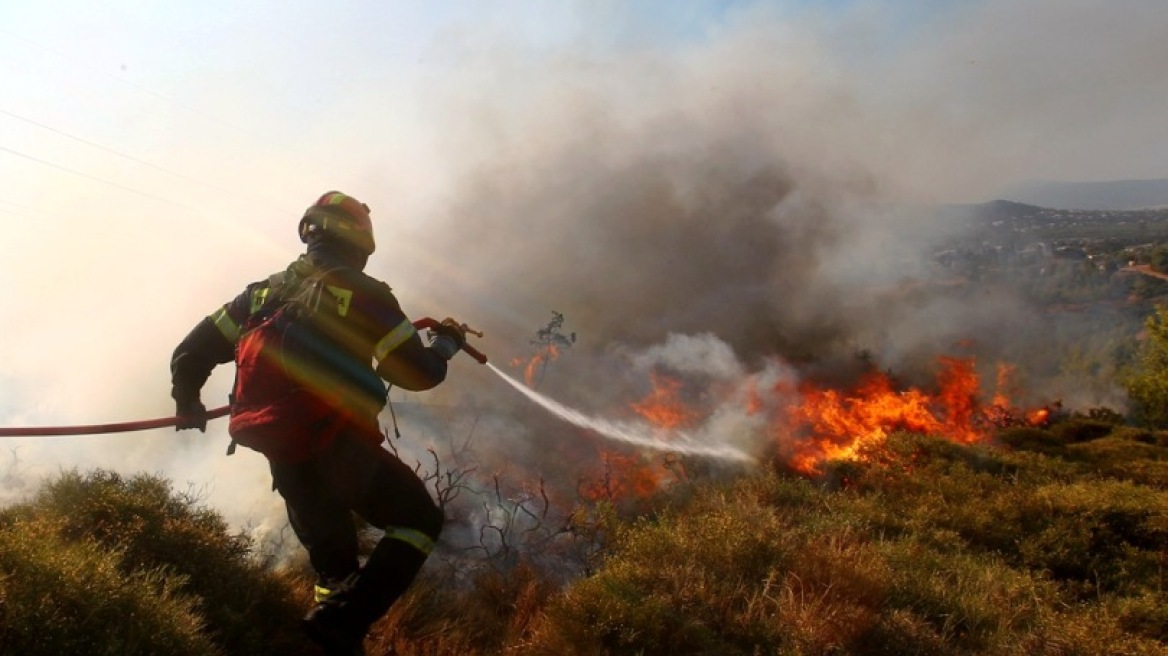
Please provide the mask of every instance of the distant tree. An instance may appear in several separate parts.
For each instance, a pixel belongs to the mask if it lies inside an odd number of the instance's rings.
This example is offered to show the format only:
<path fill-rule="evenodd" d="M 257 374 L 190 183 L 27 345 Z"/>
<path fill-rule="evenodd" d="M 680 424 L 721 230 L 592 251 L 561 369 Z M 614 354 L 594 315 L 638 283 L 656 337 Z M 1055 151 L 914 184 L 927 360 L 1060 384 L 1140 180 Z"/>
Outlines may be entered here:
<path fill-rule="evenodd" d="M 529 384 L 536 388 L 541 381 L 551 360 L 556 359 L 561 351 L 571 347 L 576 341 L 576 332 L 566 335 L 561 332 L 565 319 L 562 313 L 552 311 L 552 319 L 543 327 L 538 330 L 534 339 L 530 340 L 531 344 L 537 347 L 537 352 L 528 368 L 539 366 L 538 379 L 532 375 L 533 369 L 527 376 Z"/>
<path fill-rule="evenodd" d="M 1156 271 L 1163 273 L 1168 273 L 1168 246 L 1162 245 L 1158 245 L 1150 252 L 1150 266 Z"/>
<path fill-rule="evenodd" d="M 530 340 L 531 344 L 538 346 L 543 349 L 554 347 L 561 348 L 567 348 L 576 342 L 576 335 L 574 332 L 567 336 L 561 333 L 564 322 L 564 314 L 552 310 L 552 320 L 546 325 L 537 331 L 535 339 Z"/>
<path fill-rule="evenodd" d="M 1123 378 L 1123 383 L 1132 402 L 1132 410 L 1136 419 L 1153 426 L 1168 426 L 1168 307 L 1158 305 L 1154 314 L 1145 320 L 1145 339 L 1138 349 L 1132 366 Z"/>

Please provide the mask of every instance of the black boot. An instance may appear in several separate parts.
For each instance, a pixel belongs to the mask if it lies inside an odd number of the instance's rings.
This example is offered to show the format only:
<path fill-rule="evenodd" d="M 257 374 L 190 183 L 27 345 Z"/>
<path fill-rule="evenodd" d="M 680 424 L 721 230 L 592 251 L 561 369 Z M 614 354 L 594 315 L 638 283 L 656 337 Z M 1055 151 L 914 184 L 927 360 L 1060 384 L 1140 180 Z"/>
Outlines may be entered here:
<path fill-rule="evenodd" d="M 353 610 L 351 596 L 357 575 L 354 575 L 334 587 L 329 596 L 315 605 L 302 620 L 302 624 L 309 637 L 320 646 L 328 656 L 364 656 L 364 639 L 368 630 L 368 624 L 361 621 Z"/>
<path fill-rule="evenodd" d="M 426 555 L 410 544 L 394 538 L 382 538 L 360 572 L 348 578 L 312 609 L 304 618 L 304 627 L 309 636 L 322 647 L 329 656 L 364 655 L 363 642 L 370 626 L 384 615 L 392 605 L 408 588 L 426 560 Z"/>

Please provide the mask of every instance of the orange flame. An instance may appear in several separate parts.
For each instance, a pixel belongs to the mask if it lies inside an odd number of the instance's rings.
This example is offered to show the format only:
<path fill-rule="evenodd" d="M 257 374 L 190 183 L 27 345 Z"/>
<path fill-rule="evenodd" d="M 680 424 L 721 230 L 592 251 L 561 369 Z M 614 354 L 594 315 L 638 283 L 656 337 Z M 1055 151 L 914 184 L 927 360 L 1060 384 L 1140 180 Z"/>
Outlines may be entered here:
<path fill-rule="evenodd" d="M 652 391 L 642 400 L 631 404 L 632 409 L 656 427 L 667 430 L 671 430 L 693 425 L 698 418 L 698 413 L 682 403 L 678 397 L 683 382 L 655 373 L 650 373 Z"/>
<path fill-rule="evenodd" d="M 987 437 L 987 424 L 1000 424 L 1009 414 L 1009 405 L 1001 388 L 1007 386 L 1012 367 L 998 367 L 998 389 L 991 408 L 981 410 L 976 401 L 980 385 L 973 359 L 942 357 L 939 361 L 938 390 L 933 394 L 914 388 L 896 392 L 889 377 L 879 373 L 868 374 L 851 394 L 804 384 L 798 391 L 799 401 L 787 407 L 786 420 L 774 426 L 774 433 L 781 450 L 795 470 L 808 474 L 821 474 L 820 465 L 828 459 L 853 458 L 861 447 L 880 443 L 892 432 L 903 430 L 941 436 L 965 444 L 979 442 Z"/>
<path fill-rule="evenodd" d="M 802 403 L 788 408 L 788 424 L 777 428 L 780 433 L 780 442 L 790 449 L 789 458 L 792 468 L 808 474 L 819 473 L 818 464 L 824 460 L 853 457 L 861 444 L 883 441 L 894 430 L 908 430 L 931 433 L 939 432 L 944 424 L 933 415 L 929 407 L 930 399 L 918 390 L 895 393 L 887 376 L 873 374 L 864 379 L 853 395 L 849 396 L 837 391 L 806 385 L 800 391 Z M 803 439 L 789 439 L 798 435 L 806 435 Z"/>
<path fill-rule="evenodd" d="M 589 501 L 610 500 L 614 501 L 631 498 L 644 498 L 659 490 L 667 481 L 670 473 L 660 464 L 646 461 L 644 457 L 638 454 L 623 454 L 611 451 L 601 451 L 601 459 L 604 472 L 598 479 L 581 487 L 581 494 Z"/>
<path fill-rule="evenodd" d="M 1012 394 L 1013 380 L 1015 369 L 1013 365 L 1005 363 L 999 363 L 997 370 L 997 389 L 992 401 L 992 405 L 1008 408 L 1010 405 L 1009 398 Z"/>
<path fill-rule="evenodd" d="M 735 398 L 722 401 L 740 407 L 748 416 L 760 417 L 778 448 L 778 455 L 793 469 L 808 475 L 820 475 L 827 460 L 857 458 L 864 449 L 879 445 L 893 432 L 906 431 L 943 437 L 967 445 L 987 440 L 995 430 L 1013 425 L 1045 425 L 1054 411 L 1049 407 L 1025 413 L 1010 405 L 1015 369 L 1012 365 L 998 364 L 990 404 L 980 404 L 981 384 L 974 358 L 940 357 L 937 361 L 936 384 L 930 389 L 898 388 L 891 377 L 876 370 L 866 375 L 850 390 L 833 389 L 810 383 L 796 384 L 789 376 L 763 386 L 755 379 L 738 388 Z M 581 490 L 590 500 L 642 497 L 662 488 L 683 472 L 676 463 L 637 454 L 631 455 L 602 450 L 603 480 Z M 696 407 L 684 403 L 684 382 L 658 374 L 650 375 L 652 389 L 644 398 L 629 405 L 634 412 L 664 431 L 683 430 L 698 425 L 706 416 Z"/>
<path fill-rule="evenodd" d="M 675 473 L 661 459 L 640 454 L 625 454 L 603 449 L 601 455 L 604 471 L 600 481 L 583 487 L 582 492 L 588 500 L 636 498 L 643 498 L 657 491 L 672 480 Z M 684 404 L 679 398 L 683 385 L 681 381 L 655 373 L 650 373 L 651 391 L 642 399 L 629 405 L 631 409 L 655 427 L 667 431 L 694 426 L 700 417 L 700 413 Z M 680 467 L 680 463 L 673 463 L 675 467 Z"/>
<path fill-rule="evenodd" d="M 546 347 L 526 361 L 518 357 L 511 360 L 509 364 L 515 368 L 523 367 L 523 379 L 528 387 L 535 387 L 540 370 L 548 363 L 555 360 L 559 357 L 560 353 L 559 349 L 553 344 L 547 344 Z"/>
<path fill-rule="evenodd" d="M 1044 426 L 1049 420 L 1052 412 L 1047 408 L 1041 408 L 1030 412 L 1026 414 L 1027 423 L 1033 426 Z"/>

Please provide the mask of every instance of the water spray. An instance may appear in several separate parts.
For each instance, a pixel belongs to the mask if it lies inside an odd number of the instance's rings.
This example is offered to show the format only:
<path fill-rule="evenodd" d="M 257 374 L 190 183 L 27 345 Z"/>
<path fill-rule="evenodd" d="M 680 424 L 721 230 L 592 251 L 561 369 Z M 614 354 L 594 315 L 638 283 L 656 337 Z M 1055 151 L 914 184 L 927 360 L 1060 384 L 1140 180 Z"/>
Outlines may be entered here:
<path fill-rule="evenodd" d="M 714 446 L 698 442 L 693 436 L 681 431 L 666 431 L 640 423 L 611 420 L 587 415 L 535 391 L 516 380 L 488 362 L 488 368 L 534 403 L 567 422 L 598 434 L 604 438 L 640 447 L 684 455 L 750 463 L 755 462 L 755 458 L 742 450 L 726 445 Z"/>

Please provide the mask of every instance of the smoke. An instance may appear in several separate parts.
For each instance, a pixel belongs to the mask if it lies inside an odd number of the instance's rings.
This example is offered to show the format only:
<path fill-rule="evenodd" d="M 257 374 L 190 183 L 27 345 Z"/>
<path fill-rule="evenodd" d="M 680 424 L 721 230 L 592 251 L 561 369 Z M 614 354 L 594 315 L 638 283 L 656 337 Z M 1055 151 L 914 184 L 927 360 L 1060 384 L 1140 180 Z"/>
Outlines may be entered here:
<path fill-rule="evenodd" d="M 875 354 L 880 364 L 911 373 L 927 369 L 936 354 L 972 342 L 988 358 L 1020 355 L 1050 332 L 1048 321 L 1005 285 L 967 290 L 938 286 L 929 264 L 941 245 L 960 236 L 960 228 L 929 210 L 926 201 L 982 196 L 1008 178 L 1039 170 L 1073 173 L 1057 163 L 1070 134 L 1101 129 L 1139 158 L 1150 149 L 1128 133 L 1151 135 L 1164 131 L 1147 111 L 1120 112 L 1091 86 L 1095 79 L 1118 96 L 1117 84 L 1155 108 L 1166 101 L 1163 67 L 1151 64 L 1164 47 L 1149 26 L 1165 12 L 1160 4 L 1135 2 L 1113 11 L 1084 3 L 986 3 L 934 12 L 912 23 L 880 15 L 884 3 L 862 4 L 829 25 L 821 16 L 747 7 L 699 41 L 665 52 L 629 44 L 612 54 L 584 46 L 533 54 L 522 47 L 467 38 L 450 43 L 451 59 L 477 65 L 449 71 L 427 98 L 448 130 L 437 140 L 443 156 L 461 169 L 458 185 L 451 188 L 426 231 L 444 237 L 431 254 L 456 265 L 436 287 L 494 335 L 529 335 L 550 309 L 565 313 L 594 357 L 614 348 L 647 348 L 669 334 L 717 334 L 749 370 L 773 355 L 795 363 L 845 362 L 861 350 Z M 1092 135 L 1078 160 L 1098 166 L 1110 151 Z M 1119 69 L 1133 89 L 1111 77 Z"/>
<path fill-rule="evenodd" d="M 460 302 L 497 334 L 519 334 L 550 309 L 566 313 L 593 349 L 648 346 L 667 334 L 717 334 L 748 365 L 772 354 L 803 362 L 850 355 L 894 316 L 917 312 L 879 296 L 903 279 L 920 275 L 932 248 L 955 229 L 897 208 L 882 190 L 883 171 L 838 162 L 827 125 L 854 111 L 842 90 L 807 79 L 814 49 L 795 39 L 793 57 L 784 47 L 791 36 L 785 27 L 770 25 L 765 29 L 750 27 L 673 62 L 638 52 L 603 67 L 613 77 L 597 77 L 595 62 L 554 59 L 544 71 L 511 70 L 507 57 L 487 68 L 519 89 L 501 88 L 489 98 L 523 98 L 524 106 L 458 105 L 474 122 L 495 128 L 476 146 L 492 156 L 470 171 L 444 213 L 435 217 L 438 232 L 451 237 L 440 247 L 444 260 L 459 263 L 450 290 L 471 294 Z M 479 83 L 459 78 L 458 89 Z"/>

